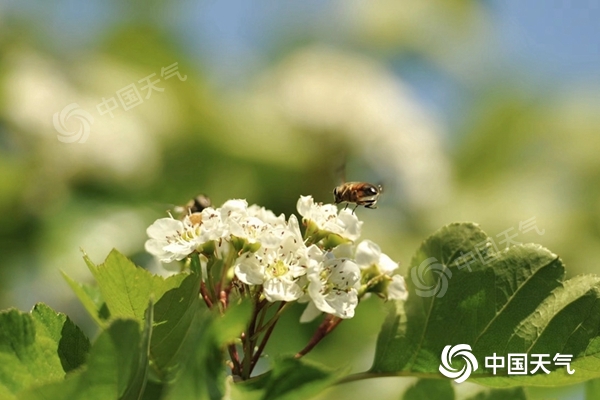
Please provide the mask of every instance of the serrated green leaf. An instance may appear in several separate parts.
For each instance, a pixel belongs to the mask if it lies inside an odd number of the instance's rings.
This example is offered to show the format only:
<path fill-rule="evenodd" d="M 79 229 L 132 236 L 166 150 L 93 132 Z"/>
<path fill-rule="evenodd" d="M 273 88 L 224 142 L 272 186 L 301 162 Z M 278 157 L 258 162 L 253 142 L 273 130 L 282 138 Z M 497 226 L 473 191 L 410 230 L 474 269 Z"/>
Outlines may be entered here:
<path fill-rule="evenodd" d="M 99 288 L 84 284 L 79 283 L 70 278 L 64 271 L 61 271 L 63 277 L 69 285 L 83 305 L 84 307 L 100 327 L 104 327 L 110 317 L 110 314 L 105 302 L 100 292 Z"/>
<path fill-rule="evenodd" d="M 408 301 L 394 303 L 379 335 L 375 358 L 371 371 L 376 374 L 382 373 L 415 374 L 442 377 L 438 369 L 443 348 L 448 345 L 469 344 L 479 364 L 479 369 L 471 374 L 471 381 L 493 386 L 539 385 L 550 386 L 570 384 L 600 376 L 600 278 L 593 276 L 583 276 L 564 281 L 564 265 L 556 255 L 538 245 L 518 245 L 499 252 L 491 251 L 491 239 L 475 224 L 452 224 L 441 229 L 424 242 L 413 258 L 407 281 L 409 296 Z M 547 354 L 553 356 L 557 353 L 574 355 L 571 367 L 577 371 L 569 376 L 563 367 L 545 366 L 554 372 L 544 374 L 507 376 L 506 369 L 499 371 L 496 377 L 485 366 L 485 356 L 506 356 L 510 353 Z M 464 255 L 474 255 L 467 269 Z M 478 258 L 478 250 L 486 258 Z"/>
<path fill-rule="evenodd" d="M 83 367 L 70 374 L 63 380 L 34 388 L 19 394 L 19 400 L 102 400 L 110 399 L 129 400 L 138 400 L 142 398 L 147 379 L 149 342 L 152 330 L 152 304 L 146 309 L 145 322 L 142 333 L 138 321 L 133 319 L 118 319 L 113 321 L 107 329 L 100 334 L 91 348 L 88 361 Z"/>
<path fill-rule="evenodd" d="M 89 341 L 77 326 L 65 315 L 54 311 L 49 307 L 43 304 L 37 304 L 30 313 L 25 313 L 15 310 L 10 310 L 0 313 L 0 399 L 14 399 L 16 394 L 30 387 L 62 379 L 66 373 L 78 367 L 84 362 L 90 346 Z"/>
<path fill-rule="evenodd" d="M 164 293 L 179 286 L 188 274 L 178 274 L 165 278 L 155 275 L 137 266 L 118 251 L 113 249 L 103 264 L 97 266 L 85 255 L 85 261 L 97 282 L 100 292 L 108 307 L 111 317 L 118 318 L 135 318 L 139 321 L 143 320 L 145 311 L 150 300 L 156 301 L 162 297 Z"/>

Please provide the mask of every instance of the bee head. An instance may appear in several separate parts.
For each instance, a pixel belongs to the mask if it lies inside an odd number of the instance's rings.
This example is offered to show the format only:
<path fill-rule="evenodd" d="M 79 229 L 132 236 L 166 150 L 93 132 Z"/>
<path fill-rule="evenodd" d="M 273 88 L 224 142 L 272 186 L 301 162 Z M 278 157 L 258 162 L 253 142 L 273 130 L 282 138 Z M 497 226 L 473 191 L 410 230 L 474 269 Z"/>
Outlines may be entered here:
<path fill-rule="evenodd" d="M 341 202 L 339 187 L 335 187 L 333 191 L 334 199 L 334 201 L 336 204 Z"/>
<path fill-rule="evenodd" d="M 376 187 L 372 186 L 368 186 L 365 190 L 366 193 L 364 194 L 368 195 L 373 196 L 378 194 L 379 192 Z"/>

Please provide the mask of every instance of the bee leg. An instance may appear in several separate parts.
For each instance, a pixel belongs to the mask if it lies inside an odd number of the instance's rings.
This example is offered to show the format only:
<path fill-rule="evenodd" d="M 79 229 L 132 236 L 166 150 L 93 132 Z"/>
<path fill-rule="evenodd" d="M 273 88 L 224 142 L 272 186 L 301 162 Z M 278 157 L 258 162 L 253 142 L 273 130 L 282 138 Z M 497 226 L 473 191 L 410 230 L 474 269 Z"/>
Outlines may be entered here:
<path fill-rule="evenodd" d="M 348 203 L 346 203 L 344 209 L 344 210 L 347 209 L 348 205 Z"/>
<path fill-rule="evenodd" d="M 356 208 L 357 210 L 358 205 L 358 203 L 354 208 L 352 212 L 354 215 Z"/>

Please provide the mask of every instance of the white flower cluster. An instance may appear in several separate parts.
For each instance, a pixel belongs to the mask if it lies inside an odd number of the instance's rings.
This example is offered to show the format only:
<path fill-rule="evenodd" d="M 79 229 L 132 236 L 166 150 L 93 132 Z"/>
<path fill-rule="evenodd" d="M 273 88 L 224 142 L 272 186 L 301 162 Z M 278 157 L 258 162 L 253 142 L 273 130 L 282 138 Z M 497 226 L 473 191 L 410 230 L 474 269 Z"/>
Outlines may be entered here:
<path fill-rule="evenodd" d="M 150 238 L 146 243 L 146 250 L 165 263 L 184 259 L 210 242 L 214 243 L 215 257 L 231 260 L 231 264 L 225 267 L 232 270 L 236 278 L 246 285 L 262 287 L 262 296 L 269 302 L 282 301 L 287 302 L 296 301 L 309 303 L 301 321 L 309 321 L 323 311 L 341 318 L 352 318 L 360 297 L 378 286 L 379 293 L 390 299 L 405 299 L 407 294 L 403 278 L 399 275 L 391 275 L 398 266 L 374 243 L 365 239 L 355 247 L 353 242 L 359 238 L 362 224 L 351 210 L 339 210 L 332 204 L 315 204 L 311 196 L 302 196 L 296 205 L 306 229 L 303 237 L 297 217 L 292 215 L 286 220 L 284 215 L 277 216 L 269 210 L 255 205 L 249 207 L 245 200 L 229 200 L 219 208 L 205 208 L 202 212 L 186 215 L 181 221 L 171 217 L 157 220 L 146 230 Z"/>

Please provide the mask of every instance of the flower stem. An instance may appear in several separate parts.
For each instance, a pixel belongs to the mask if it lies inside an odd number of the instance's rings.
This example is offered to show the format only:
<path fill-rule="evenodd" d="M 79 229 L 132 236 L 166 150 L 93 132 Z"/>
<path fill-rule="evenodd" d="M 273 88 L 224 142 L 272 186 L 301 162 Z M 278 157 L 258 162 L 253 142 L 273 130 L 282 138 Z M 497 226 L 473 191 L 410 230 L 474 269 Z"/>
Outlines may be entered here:
<path fill-rule="evenodd" d="M 262 321 L 263 319 L 262 317 L 258 326 L 260 327 L 255 331 L 255 338 L 258 338 L 258 335 L 265 330 L 269 329 L 276 323 L 283 312 L 287 307 L 290 303 L 286 302 L 281 302 L 281 303 L 278 309 L 273 317 L 264 325 L 262 325 Z"/>
<path fill-rule="evenodd" d="M 232 374 L 235 375 L 240 376 L 241 374 L 241 367 L 238 353 L 235 344 L 229 344 L 228 347 L 228 351 L 233 365 L 232 368 Z"/>
<path fill-rule="evenodd" d="M 343 320 L 330 314 L 328 314 L 320 325 L 317 329 L 308 343 L 305 348 L 298 352 L 295 356 L 297 359 L 302 357 L 312 350 L 324 337 L 335 329 Z"/>
<path fill-rule="evenodd" d="M 207 306 L 209 309 L 212 308 L 213 304 L 211 299 L 210 298 L 207 288 L 204 282 L 201 282 L 200 289 L 200 293 Z"/>
<path fill-rule="evenodd" d="M 267 323 L 268 327 L 258 348 L 252 359 L 251 366 L 251 373 L 258 361 L 269 339 L 271 334 L 275 327 L 277 321 L 278 321 L 282 311 L 288 303 L 282 301 L 274 317 Z"/>
<path fill-rule="evenodd" d="M 252 368 L 253 353 L 256 342 L 254 337 L 257 320 L 259 314 L 266 304 L 266 300 L 260 300 L 261 291 L 257 289 L 253 302 L 254 304 L 253 311 L 247 331 L 243 336 L 242 339 L 244 351 L 244 357 L 242 363 L 242 367 L 241 376 L 244 380 L 249 378 Z"/>

